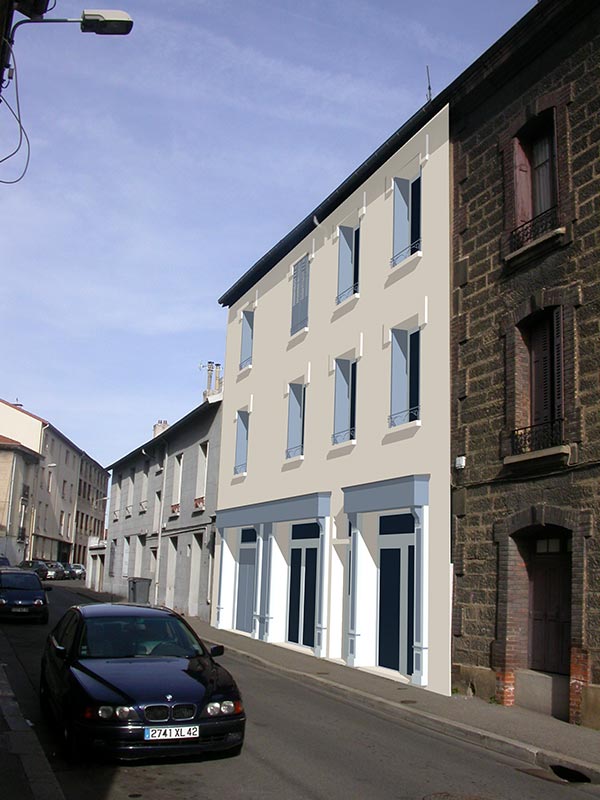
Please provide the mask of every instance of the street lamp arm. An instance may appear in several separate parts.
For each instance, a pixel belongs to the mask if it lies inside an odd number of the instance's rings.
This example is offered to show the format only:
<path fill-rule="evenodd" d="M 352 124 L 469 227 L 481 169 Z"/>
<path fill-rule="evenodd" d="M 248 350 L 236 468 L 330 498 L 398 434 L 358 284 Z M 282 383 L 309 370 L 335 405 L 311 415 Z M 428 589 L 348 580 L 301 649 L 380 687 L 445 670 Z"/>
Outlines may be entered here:
<path fill-rule="evenodd" d="M 37 18 L 21 20 L 14 25 L 10 34 L 10 43 L 14 43 L 15 32 L 21 25 L 30 24 L 73 23 L 79 23 L 82 32 L 91 32 L 102 35 L 128 35 L 133 26 L 133 19 L 124 11 L 113 10 L 87 9 L 82 12 L 82 16 L 76 19 L 66 18 Z"/>

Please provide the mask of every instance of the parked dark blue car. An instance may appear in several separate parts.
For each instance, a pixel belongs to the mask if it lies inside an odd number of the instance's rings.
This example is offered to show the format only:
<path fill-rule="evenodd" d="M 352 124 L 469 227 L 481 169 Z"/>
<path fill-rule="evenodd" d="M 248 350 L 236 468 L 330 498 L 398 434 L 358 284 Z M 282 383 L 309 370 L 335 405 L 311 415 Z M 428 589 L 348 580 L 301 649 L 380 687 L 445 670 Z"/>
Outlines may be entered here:
<path fill-rule="evenodd" d="M 123 759 L 190 755 L 211 751 L 240 752 L 243 744 L 246 718 L 239 689 L 229 672 L 215 662 L 214 657 L 223 654 L 223 646 L 207 648 L 184 619 L 170 609 L 128 604 L 97 604 L 70 608 L 48 637 L 42 659 L 40 693 L 41 705 L 54 719 L 64 737 L 68 756 L 77 759 L 95 749 Z"/>
<path fill-rule="evenodd" d="M 16 619 L 20 618 L 37 620 L 43 624 L 48 623 L 49 615 L 47 593 L 52 588 L 43 586 L 37 574 L 32 571 L 27 571 L 17 568 L 10 568 L 0 567 L 0 618 L 5 619 L 9 618 Z"/>

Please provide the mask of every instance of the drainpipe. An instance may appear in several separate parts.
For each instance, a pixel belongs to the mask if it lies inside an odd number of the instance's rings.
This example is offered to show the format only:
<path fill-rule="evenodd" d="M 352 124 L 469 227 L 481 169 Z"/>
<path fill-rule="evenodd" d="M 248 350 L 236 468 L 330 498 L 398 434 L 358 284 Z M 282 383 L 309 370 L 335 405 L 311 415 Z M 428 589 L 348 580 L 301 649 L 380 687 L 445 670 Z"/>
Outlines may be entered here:
<path fill-rule="evenodd" d="M 164 443 L 165 445 L 163 463 L 163 476 L 162 485 L 160 506 L 158 528 L 158 542 L 157 551 L 156 574 L 154 596 L 154 604 L 158 605 L 158 598 L 160 583 L 160 568 L 161 560 L 162 538 L 163 521 L 165 502 L 166 477 L 168 458 L 168 442 L 165 438 Z"/>
<path fill-rule="evenodd" d="M 43 451 L 43 445 L 46 431 L 50 423 L 44 423 L 41 428 L 40 433 L 40 438 L 38 450 L 40 457 L 40 461 L 37 465 L 35 486 L 35 490 L 32 494 L 32 500 L 34 503 L 34 512 L 31 516 L 30 527 L 29 544 L 27 554 L 31 560 L 34 555 L 34 549 L 35 527 L 38 522 L 38 516 L 39 496 L 38 498 L 40 469 L 41 459 L 45 458 Z"/>

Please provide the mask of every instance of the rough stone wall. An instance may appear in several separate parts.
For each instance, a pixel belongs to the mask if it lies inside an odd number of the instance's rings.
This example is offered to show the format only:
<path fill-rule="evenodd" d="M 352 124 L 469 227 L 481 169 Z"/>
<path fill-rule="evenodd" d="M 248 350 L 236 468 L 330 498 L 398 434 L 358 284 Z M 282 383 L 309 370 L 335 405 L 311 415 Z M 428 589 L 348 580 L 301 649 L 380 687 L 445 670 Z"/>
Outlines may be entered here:
<path fill-rule="evenodd" d="M 569 512 L 584 512 L 590 521 L 589 530 L 581 536 L 581 565 L 573 560 L 573 580 L 581 586 L 583 602 L 573 635 L 579 640 L 572 648 L 572 674 L 581 674 L 584 682 L 600 683 L 600 535 L 596 533 L 600 506 L 600 36 L 590 39 L 600 28 L 600 11 L 593 11 L 586 23 L 575 26 L 543 54 L 488 96 L 477 108 L 457 110 L 451 118 L 454 174 L 452 328 L 452 460 L 466 454 L 466 469 L 453 470 L 453 558 L 455 569 L 453 663 L 503 670 L 496 653 L 499 630 L 499 547 L 493 528 L 512 514 L 548 505 Z M 565 337 L 565 439 L 571 443 L 570 463 L 510 474 L 503 463 L 507 432 L 519 425 L 521 355 L 514 333 L 521 309 L 541 303 L 546 292 L 546 304 L 563 303 L 568 333 Z M 507 219 L 511 198 L 506 195 L 507 142 L 541 103 L 540 97 L 556 103 L 561 219 L 565 232 L 515 264 L 506 259 Z M 505 652 L 507 661 L 519 655 Z"/>

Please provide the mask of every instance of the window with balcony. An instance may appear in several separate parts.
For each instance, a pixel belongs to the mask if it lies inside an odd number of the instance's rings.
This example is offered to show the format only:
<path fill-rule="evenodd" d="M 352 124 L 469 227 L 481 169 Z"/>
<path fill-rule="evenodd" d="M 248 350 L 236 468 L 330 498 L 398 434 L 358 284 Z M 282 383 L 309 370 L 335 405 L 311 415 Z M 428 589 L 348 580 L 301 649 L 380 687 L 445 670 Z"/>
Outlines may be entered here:
<path fill-rule="evenodd" d="M 391 260 L 391 267 L 395 266 L 413 254 L 422 250 L 421 231 L 421 174 L 413 179 L 395 178 L 393 184 L 394 197 L 393 224 L 393 254 Z"/>
<path fill-rule="evenodd" d="M 515 218 L 516 226 L 510 236 L 510 250 L 515 251 L 558 227 L 557 187 L 556 183 L 554 119 L 551 109 L 539 115 L 525 125 L 513 141 L 514 152 Z"/>
<path fill-rule="evenodd" d="M 390 412 L 387 425 L 391 428 L 420 419 L 420 330 L 411 332 L 395 327 L 391 332 L 391 389 Z"/>
<path fill-rule="evenodd" d="M 563 330 L 562 307 L 558 307 L 538 311 L 525 320 L 520 327 L 522 351 L 527 357 L 517 367 L 521 373 L 519 382 L 521 394 L 520 412 L 522 419 L 529 423 L 512 431 L 512 456 L 542 450 L 560 445 L 564 443 L 563 394 Z"/>
<path fill-rule="evenodd" d="M 288 418 L 288 427 L 287 438 L 286 459 L 296 458 L 304 455 L 304 433 L 305 411 L 306 385 L 293 383 L 289 385 Z"/>
<path fill-rule="evenodd" d="M 236 442 L 234 471 L 234 475 L 245 475 L 247 471 L 248 440 L 249 426 L 249 411 L 238 410 L 237 415 Z"/>
<path fill-rule="evenodd" d="M 309 282 L 309 256 L 305 256 L 293 266 L 292 307 L 291 336 L 304 328 L 308 327 L 308 304 Z"/>
<path fill-rule="evenodd" d="M 338 293 L 335 300 L 338 305 L 359 292 L 360 231 L 360 225 L 355 228 L 344 226 L 339 226 L 338 267 Z"/>
<path fill-rule="evenodd" d="M 241 337 L 241 347 L 239 369 L 242 370 L 252 365 L 253 338 L 254 322 L 254 311 L 243 311 L 241 321 L 242 328 Z"/>
<path fill-rule="evenodd" d="M 334 431 L 332 437 L 332 444 L 336 445 L 345 442 L 350 442 L 356 440 L 356 399 L 357 365 L 356 361 L 345 359 L 336 359 L 335 366 L 335 391 L 334 414 Z"/>

